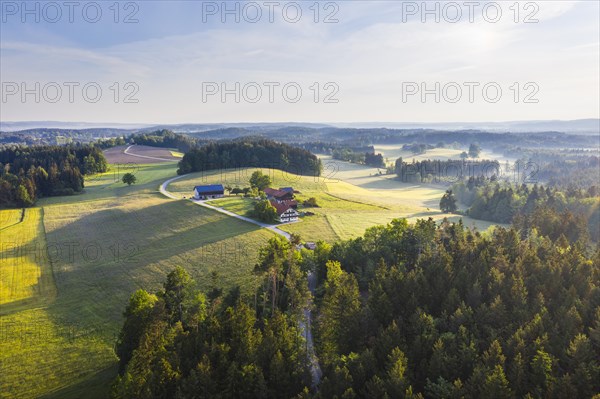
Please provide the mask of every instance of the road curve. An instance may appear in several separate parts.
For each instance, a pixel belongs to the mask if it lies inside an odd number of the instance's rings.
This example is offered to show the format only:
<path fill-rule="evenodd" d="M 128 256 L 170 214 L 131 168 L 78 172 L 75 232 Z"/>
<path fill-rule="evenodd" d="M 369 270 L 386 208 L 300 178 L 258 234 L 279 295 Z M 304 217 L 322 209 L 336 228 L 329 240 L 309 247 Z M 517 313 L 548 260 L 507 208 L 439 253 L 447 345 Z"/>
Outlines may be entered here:
<path fill-rule="evenodd" d="M 308 360 L 311 372 L 313 390 L 319 385 L 322 374 L 315 351 L 311 328 L 312 322 L 312 302 L 304 310 L 304 320 L 299 320 L 299 326 L 306 341 L 306 348 Z M 204 201 L 200 200 L 190 199 L 190 201 L 198 205 L 259 226 L 270 230 L 275 233 L 290 239 L 290 234 L 280 229 L 275 225 L 266 224 L 211 205 Z M 171 178 L 162 183 L 159 188 L 160 193 L 171 199 L 182 199 L 167 190 L 167 186 L 174 181 L 184 177 L 184 175 Z M 312 272 L 308 272 L 308 285 L 312 295 L 314 293 L 316 282 L 316 277 Z"/>
<path fill-rule="evenodd" d="M 216 211 L 241 220 L 248 222 L 270 230 L 277 234 L 281 235 L 290 240 L 290 234 L 282 230 L 277 227 L 279 225 L 273 225 L 260 222 L 250 218 L 239 215 L 221 208 L 216 207 L 209 204 L 205 201 L 192 199 L 190 198 L 189 200 L 194 203 L 203 207 Z M 167 186 L 174 181 L 184 177 L 183 175 L 169 179 L 161 184 L 159 191 L 164 195 L 172 199 L 181 199 L 167 190 Z"/>
<path fill-rule="evenodd" d="M 134 146 L 135 145 L 129 145 L 124 151 L 124 153 L 131 156 L 149 159 L 158 160 L 168 162 L 177 162 L 177 160 L 157 157 L 148 156 L 136 154 L 131 154 L 133 153 L 128 152 L 130 148 Z"/>

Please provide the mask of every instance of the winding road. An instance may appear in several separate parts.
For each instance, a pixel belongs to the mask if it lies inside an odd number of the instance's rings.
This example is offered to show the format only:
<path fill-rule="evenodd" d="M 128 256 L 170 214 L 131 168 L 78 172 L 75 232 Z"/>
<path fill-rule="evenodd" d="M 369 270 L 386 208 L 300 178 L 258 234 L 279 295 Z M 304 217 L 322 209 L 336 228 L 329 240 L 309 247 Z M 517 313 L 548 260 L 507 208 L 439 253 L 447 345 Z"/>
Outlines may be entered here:
<path fill-rule="evenodd" d="M 171 159 L 156 157 L 142 155 L 130 153 L 129 151 L 134 145 L 129 145 L 123 152 L 128 155 L 136 157 L 150 159 L 163 161 L 168 162 L 177 162 L 177 160 L 173 159 Z"/>
<path fill-rule="evenodd" d="M 289 240 L 290 238 L 290 234 L 282 230 L 277 227 L 279 225 L 273 225 L 260 222 L 253 219 L 242 216 L 218 207 L 213 206 L 207 203 L 207 201 L 191 199 L 191 197 L 189 200 L 194 203 L 203 207 L 216 211 L 241 220 L 248 222 L 270 230 L 277 234 L 281 235 L 285 237 Z M 166 181 L 160 186 L 159 191 L 164 195 L 172 199 L 181 199 L 167 190 L 167 186 L 174 181 L 185 176 L 177 176 Z"/>
<path fill-rule="evenodd" d="M 315 352 L 311 326 L 312 322 L 312 299 L 311 302 L 304 310 L 304 320 L 299 320 L 299 325 L 306 342 L 307 355 L 312 377 L 312 387 L 315 388 L 319 385 L 322 374 L 318 360 Z M 259 226 L 270 230 L 275 233 L 290 239 L 290 234 L 280 229 L 275 225 L 266 224 L 211 205 L 202 200 L 188 199 L 192 202 L 198 205 Z M 179 200 L 180 198 L 167 190 L 167 186 L 174 181 L 184 177 L 183 175 L 171 178 L 162 183 L 159 188 L 160 193 L 169 198 Z M 316 277 L 312 272 L 308 272 L 308 286 L 310 291 L 314 296 L 314 291 L 316 287 Z M 125 150 L 126 154 L 129 147 Z"/>

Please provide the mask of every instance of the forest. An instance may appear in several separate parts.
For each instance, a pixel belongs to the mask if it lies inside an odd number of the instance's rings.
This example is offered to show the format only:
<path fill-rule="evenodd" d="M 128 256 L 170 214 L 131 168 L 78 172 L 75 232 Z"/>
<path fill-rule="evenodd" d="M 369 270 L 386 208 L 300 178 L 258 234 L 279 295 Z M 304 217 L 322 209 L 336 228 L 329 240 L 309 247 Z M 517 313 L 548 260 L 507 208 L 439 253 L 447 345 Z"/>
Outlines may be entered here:
<path fill-rule="evenodd" d="M 301 175 L 320 176 L 322 169 L 321 161 L 313 154 L 306 150 L 281 143 L 261 138 L 243 138 L 238 140 L 228 141 L 212 142 L 187 152 L 179 163 L 178 174 L 180 175 L 200 171 L 244 167 L 259 167 L 279 169 Z"/>
<path fill-rule="evenodd" d="M 0 149 L 0 206 L 6 206 L 27 207 L 33 205 L 38 198 L 50 196 L 69 195 L 82 191 L 84 186 L 84 175 L 105 172 L 109 166 L 101 150 L 93 145 L 72 145 L 70 146 L 13 146 Z"/>
<path fill-rule="evenodd" d="M 332 154 L 332 158 L 335 159 L 359 164 L 363 164 L 369 166 L 381 168 L 385 168 L 385 162 L 382 154 L 378 153 L 376 154 L 372 148 L 366 151 L 362 151 L 358 149 L 347 147 L 341 147 L 337 146 L 339 147 L 333 149 Z"/>
<path fill-rule="evenodd" d="M 129 136 L 129 142 L 137 144 L 158 147 L 171 148 L 175 148 L 183 152 L 187 152 L 204 141 L 185 135 L 173 133 L 172 131 L 163 129 L 164 130 L 158 130 L 153 132 L 133 134 Z"/>
<path fill-rule="evenodd" d="M 597 242 L 600 238 L 598 227 L 600 223 L 600 189 L 595 185 L 590 186 L 586 189 L 581 189 L 571 185 L 566 189 L 560 189 L 555 186 L 531 185 L 524 184 L 518 185 L 485 178 L 480 176 L 461 181 L 452 185 L 452 192 L 460 202 L 469 207 L 466 214 L 474 218 L 502 223 L 512 223 L 518 216 L 522 221 L 540 217 L 544 213 L 548 224 L 551 219 L 548 214 L 551 210 L 565 218 L 562 222 L 570 225 L 571 223 L 582 224 L 588 227 L 588 231 L 592 239 Z"/>
<path fill-rule="evenodd" d="M 362 237 L 329 245 L 320 241 L 314 251 L 297 250 L 284 238 L 274 236 L 262 250 L 254 270 L 261 282 L 253 295 L 241 295 L 236 288 L 225 294 L 214 277 L 209 291 L 200 292 L 183 269 L 175 269 L 168 276 L 162 291 L 152 294 L 141 290 L 133 294 L 127 307 L 117 349 L 121 360 L 121 371 L 112 389 L 115 398 L 441 398 L 590 398 L 600 393 L 600 251 L 589 243 L 580 226 L 555 225 L 552 236 L 546 236 L 538 218 L 523 228 L 498 228 L 486 235 L 469 230 L 460 223 L 444 222 L 438 225 L 431 219 L 409 225 L 405 219 L 396 219 L 387 225 L 369 228 Z M 318 385 L 311 383 L 302 330 L 305 320 L 302 310 L 313 302 L 316 351 L 323 374 Z M 316 276 L 317 286 L 312 302 L 306 276 L 310 272 Z"/>
<path fill-rule="evenodd" d="M 141 289 L 132 295 L 124 313 L 125 321 L 118 340 L 116 349 L 120 359 L 120 373 L 113 386 L 113 398 L 244 398 L 291 397 L 308 391 L 310 380 L 305 345 L 298 322 L 309 296 L 304 273 L 300 269 L 299 254 L 292 251 L 289 243 L 284 238 L 274 237 L 262 251 L 254 272 L 264 281 L 254 300 L 241 297 L 239 290 L 235 288 L 226 293 L 218 285 L 218 277 L 213 273 L 211 287 L 207 292 L 200 292 L 184 269 L 178 268 L 168 274 L 163 290 L 153 295 Z"/>
<path fill-rule="evenodd" d="M 537 132 L 522 130 L 518 133 L 501 133 L 470 129 L 438 130 L 426 128 L 351 128 L 312 124 L 301 125 L 287 124 L 251 124 L 230 126 L 226 124 L 193 124 L 189 125 L 170 125 L 152 126 L 140 129 L 33 129 L 10 132 L 2 132 L 0 143 L 56 144 L 54 139 L 57 134 L 68 138 L 75 142 L 93 142 L 95 138 L 126 137 L 132 134 L 142 136 L 146 135 L 153 136 L 159 131 L 169 130 L 196 140 L 205 141 L 232 140 L 239 137 L 260 137 L 290 144 L 299 145 L 314 143 L 325 149 L 334 146 L 357 147 L 367 147 L 376 144 L 401 144 L 412 143 L 411 146 L 431 148 L 443 143 L 447 147 L 457 148 L 464 147 L 476 142 L 483 147 L 512 158 L 528 157 L 533 152 L 553 151 L 566 148 L 597 148 L 598 144 L 597 134 L 576 130 L 565 133 L 554 131 Z"/>

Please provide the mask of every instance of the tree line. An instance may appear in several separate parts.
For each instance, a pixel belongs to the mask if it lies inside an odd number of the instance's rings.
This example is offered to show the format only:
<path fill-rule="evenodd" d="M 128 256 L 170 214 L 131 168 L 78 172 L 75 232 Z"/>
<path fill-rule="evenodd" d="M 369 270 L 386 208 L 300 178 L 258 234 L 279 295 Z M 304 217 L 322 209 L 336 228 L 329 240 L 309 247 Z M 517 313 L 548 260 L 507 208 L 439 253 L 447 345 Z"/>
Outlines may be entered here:
<path fill-rule="evenodd" d="M 532 223 L 525 229 L 496 229 L 489 237 L 473 232 L 458 224 L 445 222 L 438 226 L 431 220 L 422 220 L 410 226 L 404 220 L 396 220 L 386 226 L 372 227 L 362 237 L 330 246 L 320 243 L 313 257 L 319 279 L 317 340 L 324 376 L 319 392 L 322 397 L 403 398 L 426 397 L 437 398 L 592 397 L 600 390 L 600 301 L 600 252 L 590 252 L 584 237 L 565 238 L 566 228 L 556 240 L 542 234 L 543 227 Z"/>
<path fill-rule="evenodd" d="M 108 166 L 105 158 L 100 149 L 91 145 L 75 145 L 71 146 L 17 146 L 0 149 L 0 206 L 8 206 L 27 207 L 33 205 L 38 198 L 50 196 L 69 195 L 82 191 L 84 186 L 84 175 L 105 172 Z"/>
<path fill-rule="evenodd" d="M 201 292 L 186 271 L 179 267 L 168 275 L 161 291 L 153 294 L 140 289 L 132 295 L 124 313 L 125 320 L 116 348 L 120 361 L 119 375 L 113 385 L 112 394 L 113 398 L 163 398 L 167 399 L 202 398 L 265 398 L 307 396 L 311 385 L 305 342 L 300 324 L 309 297 L 304 272 L 300 270 L 299 258 L 285 238 L 274 237 L 262 251 L 254 271 L 262 282 L 253 299 L 243 298 L 236 287 L 226 292 L 217 284 L 218 276 L 213 273 L 211 286 L 207 292 Z"/>
<path fill-rule="evenodd" d="M 551 210 L 556 214 L 569 220 L 569 224 L 573 223 L 584 226 L 594 241 L 598 241 L 600 237 L 598 226 L 600 222 L 600 191 L 597 186 L 591 186 L 586 189 L 579 189 L 572 186 L 568 189 L 562 190 L 556 187 L 523 184 L 518 185 L 479 177 L 471 177 L 467 180 L 460 181 L 452 186 L 452 192 L 460 202 L 469 207 L 466 214 L 474 218 L 501 223 L 512 223 L 517 215 L 523 220 L 538 218 L 541 213 L 548 215 Z"/>
<path fill-rule="evenodd" d="M 143 133 L 133 134 L 129 136 L 129 142 L 141 145 L 168 148 L 175 148 L 182 152 L 187 152 L 205 141 L 182 134 L 177 134 L 169 130 L 164 129 L 148 133 Z"/>
<path fill-rule="evenodd" d="M 221 169 L 245 167 L 259 167 L 280 169 L 295 174 L 314 176 L 320 176 L 322 169 L 321 161 L 313 154 L 303 149 L 261 138 L 246 138 L 238 140 L 223 142 L 212 142 L 200 147 L 194 148 L 185 154 L 183 158 L 179 163 L 178 175 L 194 172 Z"/>
<path fill-rule="evenodd" d="M 255 271 L 261 278 L 256 295 L 240 296 L 238 292 L 224 296 L 214 287 L 207 294 L 187 293 L 187 278 L 169 275 L 162 291 L 155 295 L 136 292 L 125 312 L 126 319 L 118 346 L 122 368 L 115 386 L 115 397 L 224 398 L 242 397 L 387 398 L 575 398 L 591 398 L 600 391 L 600 250 L 591 250 L 584 236 L 567 238 L 563 231 L 556 239 L 543 234 L 542 219 L 533 220 L 526 228 L 499 228 L 485 235 L 465 228 L 461 222 L 436 224 L 431 218 L 409 225 L 405 219 L 398 219 L 385 226 L 372 227 L 361 237 L 329 245 L 320 241 L 314 251 L 297 251 L 287 240 L 276 236 L 261 251 Z M 312 389 L 301 330 L 302 311 L 310 300 L 305 273 L 311 269 L 316 275 L 314 333 L 323 377 L 319 386 Z M 146 303 L 140 312 L 138 303 Z"/>
<path fill-rule="evenodd" d="M 374 167 L 382 168 L 386 167 L 382 153 L 375 153 L 374 149 L 371 145 L 370 147 L 361 148 L 341 147 L 334 148 L 332 151 L 332 158 L 353 163 L 362 164 Z"/>

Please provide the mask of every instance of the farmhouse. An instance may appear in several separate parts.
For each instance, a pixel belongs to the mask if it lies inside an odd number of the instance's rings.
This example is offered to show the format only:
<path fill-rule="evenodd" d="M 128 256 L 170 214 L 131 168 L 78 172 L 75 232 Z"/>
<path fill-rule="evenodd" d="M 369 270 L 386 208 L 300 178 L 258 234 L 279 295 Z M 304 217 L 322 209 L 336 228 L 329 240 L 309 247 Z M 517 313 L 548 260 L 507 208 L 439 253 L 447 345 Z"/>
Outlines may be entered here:
<path fill-rule="evenodd" d="M 292 200 L 294 196 L 293 189 L 292 190 L 292 191 L 279 190 L 271 188 L 266 188 L 263 190 L 269 200 L 273 199 L 279 202 L 285 200 Z"/>
<path fill-rule="evenodd" d="M 218 198 L 222 198 L 224 195 L 224 187 L 220 183 L 216 185 L 212 185 L 196 186 L 194 189 L 194 199 L 204 200 Z"/>
<path fill-rule="evenodd" d="M 289 222 L 297 221 L 299 215 L 297 211 L 293 208 L 288 205 L 283 204 L 277 201 L 272 199 L 270 202 L 272 206 L 276 209 L 278 215 L 277 220 L 282 223 Z"/>
<path fill-rule="evenodd" d="M 294 209 L 297 209 L 298 205 L 297 201 L 292 199 L 293 200 L 284 200 L 278 201 L 280 204 L 288 206 Z"/>

